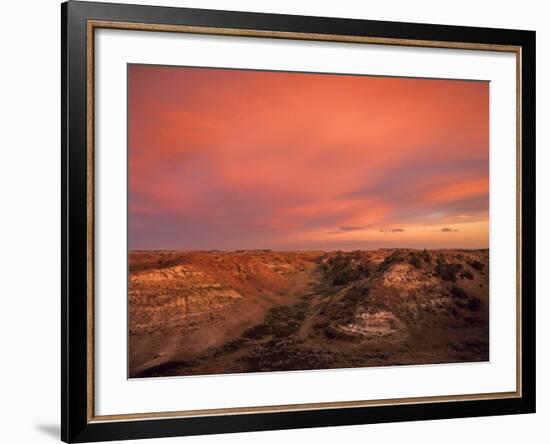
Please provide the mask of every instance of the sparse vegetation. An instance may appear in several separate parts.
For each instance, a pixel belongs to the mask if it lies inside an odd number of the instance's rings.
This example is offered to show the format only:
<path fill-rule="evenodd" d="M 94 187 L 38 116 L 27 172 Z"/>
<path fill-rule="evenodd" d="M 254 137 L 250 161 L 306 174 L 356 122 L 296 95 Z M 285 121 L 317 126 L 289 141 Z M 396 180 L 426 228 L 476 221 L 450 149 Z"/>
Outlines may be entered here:
<path fill-rule="evenodd" d="M 250 354 L 240 359 L 240 360 L 246 364 L 250 371 L 278 371 L 301 370 L 325 368 L 329 367 L 339 358 L 338 354 L 332 351 L 307 346 L 295 340 L 284 340 L 282 341 L 270 341 L 251 350 Z"/>
<path fill-rule="evenodd" d="M 468 299 L 468 295 L 462 288 L 455 284 L 450 287 L 450 293 L 453 298 L 458 299 Z"/>
<path fill-rule="evenodd" d="M 411 253 L 411 255 L 409 259 L 409 261 L 415 268 L 420 269 L 422 266 L 422 259 L 420 254 L 415 253 Z"/>
<path fill-rule="evenodd" d="M 469 361 L 487 359 L 488 305 L 486 301 L 488 278 L 484 272 L 488 267 L 486 250 L 475 251 L 439 250 L 386 249 L 373 251 L 333 252 L 282 252 L 263 250 L 180 252 L 130 252 L 129 270 L 130 370 L 131 377 L 270 371 Z M 181 335 L 181 340 L 175 341 L 173 335 Z M 429 357 L 420 351 L 430 349 Z"/>
<path fill-rule="evenodd" d="M 403 262 L 403 258 L 401 253 L 399 251 L 395 251 L 390 255 L 385 258 L 380 264 L 377 269 L 377 271 L 382 272 L 386 271 L 391 265 L 398 263 Z"/>
<path fill-rule="evenodd" d="M 477 311 L 481 306 L 481 300 L 477 297 L 470 297 L 469 302 L 468 300 L 467 308 L 472 311 Z"/>
<path fill-rule="evenodd" d="M 478 260 L 474 260 L 468 263 L 473 268 L 478 271 L 482 271 L 484 269 L 485 265 L 481 262 Z"/>
<path fill-rule="evenodd" d="M 464 270 L 460 275 L 463 279 L 467 279 L 472 280 L 474 279 L 474 277 L 473 273 L 469 270 Z"/>
<path fill-rule="evenodd" d="M 322 269 L 326 280 L 330 282 L 332 286 L 343 286 L 358 280 L 370 277 L 372 273 L 371 265 L 361 252 L 353 252 L 348 255 L 345 255 L 338 251 L 334 256 L 329 256 L 326 260 L 322 262 Z M 349 259 L 351 254 L 352 260 Z"/>
<path fill-rule="evenodd" d="M 263 323 L 255 326 L 246 331 L 242 337 L 256 339 L 270 335 L 277 337 L 284 337 L 292 335 L 298 331 L 302 322 L 305 318 L 307 309 L 309 304 L 304 302 L 291 306 L 280 306 L 270 309 L 266 315 Z"/>
<path fill-rule="evenodd" d="M 450 288 L 450 294 L 455 300 L 456 305 L 461 308 L 465 308 L 471 311 L 477 311 L 481 306 L 481 301 L 478 297 L 469 295 L 467 292 L 457 285 L 453 284 Z"/>
<path fill-rule="evenodd" d="M 432 257 L 430 253 L 425 249 L 424 249 L 421 254 L 421 255 L 423 259 L 426 263 L 431 263 L 432 261 Z"/>
<path fill-rule="evenodd" d="M 446 281 L 456 282 L 456 276 L 459 271 L 464 267 L 460 264 L 454 263 L 447 263 L 444 258 L 442 261 L 438 257 L 438 263 L 435 268 L 435 273 L 436 271 L 437 276 Z"/>

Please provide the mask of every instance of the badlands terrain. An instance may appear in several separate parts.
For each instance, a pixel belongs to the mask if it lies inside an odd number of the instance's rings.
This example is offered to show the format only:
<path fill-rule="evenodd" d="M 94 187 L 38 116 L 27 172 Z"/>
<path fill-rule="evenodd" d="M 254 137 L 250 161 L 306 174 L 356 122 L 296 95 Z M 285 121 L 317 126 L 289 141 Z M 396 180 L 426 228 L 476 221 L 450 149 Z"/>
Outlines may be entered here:
<path fill-rule="evenodd" d="M 129 377 L 148 377 L 404 365 L 487 361 L 489 357 L 489 250 L 389 250 L 342 252 L 280 252 L 265 250 L 222 252 L 134 251 L 129 256 Z"/>

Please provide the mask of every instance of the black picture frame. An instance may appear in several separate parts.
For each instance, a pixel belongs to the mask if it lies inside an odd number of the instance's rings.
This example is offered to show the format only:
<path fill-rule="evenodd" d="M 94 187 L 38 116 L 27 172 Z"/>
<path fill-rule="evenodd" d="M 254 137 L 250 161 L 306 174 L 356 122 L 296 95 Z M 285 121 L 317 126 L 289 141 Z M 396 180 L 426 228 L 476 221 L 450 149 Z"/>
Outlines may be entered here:
<path fill-rule="evenodd" d="M 61 5 L 62 139 L 61 181 L 62 195 L 62 314 L 61 436 L 64 442 L 82 442 L 300 428 L 514 414 L 535 412 L 535 133 L 535 31 L 529 31 L 333 18 L 299 16 L 69 1 Z M 93 370 L 88 359 L 88 346 L 93 327 L 87 297 L 89 279 L 88 222 L 89 214 L 87 173 L 89 165 L 87 158 L 88 133 L 87 82 L 87 24 L 90 20 L 239 29 L 340 36 L 366 36 L 375 38 L 474 43 L 489 45 L 512 45 L 521 48 L 521 234 L 521 371 L 521 395 L 513 398 L 449 401 L 290 411 L 108 421 L 97 421 L 90 417 L 89 376 Z"/>

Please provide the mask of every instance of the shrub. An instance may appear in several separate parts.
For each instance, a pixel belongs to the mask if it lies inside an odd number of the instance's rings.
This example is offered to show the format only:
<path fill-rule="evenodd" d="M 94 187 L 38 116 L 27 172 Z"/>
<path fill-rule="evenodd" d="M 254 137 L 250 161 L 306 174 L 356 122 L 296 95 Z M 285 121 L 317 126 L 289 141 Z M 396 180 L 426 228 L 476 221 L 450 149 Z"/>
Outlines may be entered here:
<path fill-rule="evenodd" d="M 481 306 L 481 300 L 477 297 L 473 296 L 469 296 L 464 290 L 454 283 L 449 289 L 452 297 L 455 301 L 456 305 L 461 308 L 466 308 L 471 311 L 477 311 Z"/>
<path fill-rule="evenodd" d="M 465 278 L 471 280 L 475 279 L 474 278 L 473 273 L 469 270 L 465 270 L 461 273 L 461 277 L 464 279 Z"/>
<path fill-rule="evenodd" d="M 410 264 L 414 266 L 414 267 L 418 269 L 421 268 L 422 264 L 422 262 L 420 256 L 420 255 L 413 253 L 409 259 Z"/>
<path fill-rule="evenodd" d="M 321 267 L 327 284 L 334 286 L 338 286 L 347 285 L 353 282 L 370 277 L 372 273 L 372 264 L 360 253 L 355 252 L 348 254 L 335 253 L 326 258 Z"/>
<path fill-rule="evenodd" d="M 368 277 L 372 274 L 368 266 L 362 264 L 358 265 L 354 265 L 348 262 L 343 268 L 333 270 L 332 285 L 336 286 L 345 285 Z"/>
<path fill-rule="evenodd" d="M 449 308 L 449 313 L 453 315 L 454 317 L 458 317 L 459 316 L 459 312 L 456 307 L 453 306 Z"/>
<path fill-rule="evenodd" d="M 471 267 L 478 271 L 482 271 L 483 270 L 485 265 L 481 262 L 477 260 L 474 260 L 469 263 Z"/>
<path fill-rule="evenodd" d="M 398 251 L 395 252 L 388 256 L 380 263 L 378 267 L 378 271 L 386 271 L 392 264 L 399 263 L 403 261 L 403 257 Z"/>
<path fill-rule="evenodd" d="M 426 263 L 431 263 L 432 259 L 432 257 L 430 253 L 425 249 L 424 249 L 421 254 L 421 255 L 423 259 Z"/>
<path fill-rule="evenodd" d="M 260 324 L 250 328 L 241 335 L 245 338 L 256 339 L 257 339 L 261 338 L 271 333 L 269 327 L 265 324 Z"/>
<path fill-rule="evenodd" d="M 475 297 L 471 297 L 468 302 L 467 304 L 467 308 L 472 311 L 477 311 L 481 306 L 481 301 L 479 298 Z"/>
<path fill-rule="evenodd" d="M 449 289 L 451 294 L 453 298 L 458 299 L 468 299 L 468 294 L 461 288 L 458 285 L 454 284 Z"/>
<path fill-rule="evenodd" d="M 449 264 L 445 262 L 440 262 L 435 268 L 437 275 L 442 279 L 446 281 L 456 282 L 456 275 L 462 268 L 462 264 Z"/>
<path fill-rule="evenodd" d="M 329 323 L 326 321 L 320 321 L 313 324 L 313 329 L 321 331 L 323 331 L 329 327 Z"/>

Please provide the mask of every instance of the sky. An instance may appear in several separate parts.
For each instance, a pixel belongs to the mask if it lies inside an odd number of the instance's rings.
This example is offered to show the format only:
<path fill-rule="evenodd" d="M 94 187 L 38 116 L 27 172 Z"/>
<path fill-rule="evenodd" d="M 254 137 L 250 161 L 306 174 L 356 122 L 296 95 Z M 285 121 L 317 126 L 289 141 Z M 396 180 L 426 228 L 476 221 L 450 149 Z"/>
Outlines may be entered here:
<path fill-rule="evenodd" d="M 347 250 L 389 248 L 488 248 L 489 238 L 489 82 L 447 80 L 140 65 L 128 65 L 128 208 L 129 250 L 226 250 L 251 249 L 298 250 Z"/>

